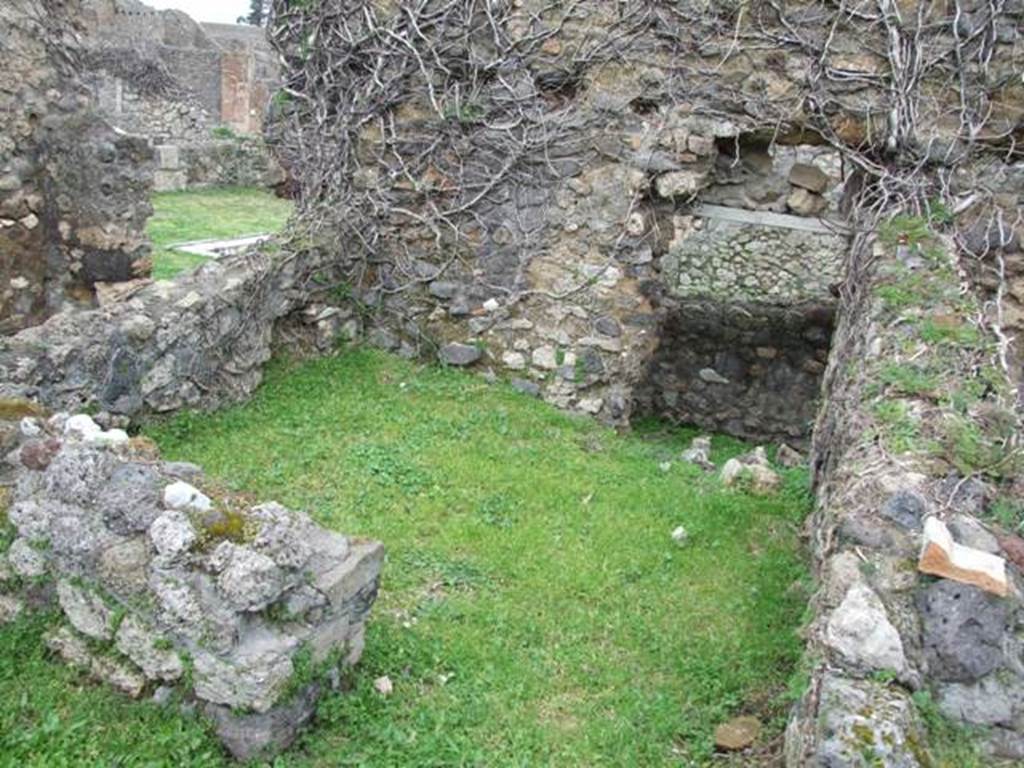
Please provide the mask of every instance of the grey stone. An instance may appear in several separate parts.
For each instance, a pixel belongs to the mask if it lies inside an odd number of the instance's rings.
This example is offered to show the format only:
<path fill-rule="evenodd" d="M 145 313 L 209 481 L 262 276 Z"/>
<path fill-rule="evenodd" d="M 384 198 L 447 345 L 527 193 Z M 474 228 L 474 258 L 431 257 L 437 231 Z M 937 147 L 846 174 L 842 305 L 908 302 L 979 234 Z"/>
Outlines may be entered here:
<path fill-rule="evenodd" d="M 441 362 L 447 365 L 463 367 L 471 365 L 479 360 L 482 356 L 481 350 L 476 346 L 454 342 L 444 345 L 439 351 L 439 358 Z"/>
<path fill-rule="evenodd" d="M 43 576 L 47 570 L 47 561 L 44 554 L 30 545 L 25 538 L 17 538 L 11 545 L 7 553 L 7 559 L 11 568 L 18 576 L 29 579 Z"/>
<path fill-rule="evenodd" d="M 96 594 L 66 580 L 59 580 L 57 584 L 57 593 L 61 608 L 71 625 L 82 634 L 97 640 L 108 641 L 113 638 L 113 624 L 114 611 Z"/>
<path fill-rule="evenodd" d="M 173 462 L 163 462 L 162 466 L 162 470 L 165 474 L 193 485 L 202 481 L 204 477 L 204 473 L 201 467 L 189 462 L 175 461 Z"/>
<path fill-rule="evenodd" d="M 239 611 L 260 611 L 281 596 L 286 586 L 285 576 L 279 566 L 269 557 L 246 547 L 223 541 L 213 553 L 214 567 L 218 572 L 217 587 L 230 606 Z"/>
<path fill-rule="evenodd" d="M 194 657 L 194 682 L 196 695 L 206 701 L 244 710 L 249 709 L 257 713 L 265 713 L 271 710 L 285 690 L 294 670 L 292 663 L 287 653 L 271 648 L 267 649 L 244 649 L 229 658 L 223 658 L 202 650 L 197 651 Z"/>
<path fill-rule="evenodd" d="M 212 507 L 212 502 L 206 495 L 190 484 L 180 480 L 167 485 L 163 492 L 163 505 L 172 510 L 182 510 L 201 513 L 208 512 Z"/>
<path fill-rule="evenodd" d="M 930 677 L 939 680 L 957 682 L 972 682 L 992 672 L 1001 664 L 1003 657 L 1002 645 L 1008 619 L 1007 601 L 975 587 L 946 580 L 939 580 L 922 589 L 917 595 L 917 603 L 921 618 L 923 647 Z"/>
<path fill-rule="evenodd" d="M 124 617 L 117 629 L 115 641 L 118 650 L 134 662 L 148 679 L 172 682 L 180 678 L 185 670 L 180 656 L 170 647 L 166 647 L 167 639 L 163 637 L 152 628 L 145 625 L 136 617 L 129 615 Z"/>
<path fill-rule="evenodd" d="M 103 582 L 108 585 L 113 591 L 122 595 L 139 594 L 146 590 L 150 551 L 146 537 L 140 536 L 121 541 L 104 550 L 99 557 L 98 572 Z"/>
<path fill-rule="evenodd" d="M 315 713 L 320 691 L 319 685 L 313 684 L 305 688 L 286 704 L 263 714 L 237 714 L 228 707 L 206 704 L 203 710 L 213 723 L 215 731 L 222 742 L 236 760 L 245 762 L 274 755 L 288 748 L 294 741 L 299 731 L 309 723 Z"/>
<path fill-rule="evenodd" d="M 0 627 L 17 619 L 21 614 L 25 606 L 22 601 L 10 595 L 0 593 Z"/>
<path fill-rule="evenodd" d="M 532 397 L 539 397 L 541 392 L 540 386 L 535 382 L 523 379 L 512 379 L 510 385 L 517 391 Z"/>
<path fill-rule="evenodd" d="M 922 529 L 922 522 L 929 512 L 929 505 L 926 499 L 915 491 L 905 490 L 891 495 L 884 503 L 879 511 L 882 516 L 907 530 L 918 531 Z"/>
<path fill-rule="evenodd" d="M 1024 681 L 1008 675 L 1011 684 L 1007 685 L 999 680 L 999 675 L 990 675 L 977 682 L 968 684 L 954 683 L 939 686 L 937 694 L 937 702 L 941 711 L 952 719 L 976 725 L 988 726 L 1001 724 L 1012 725 L 1015 713 L 1024 703 Z"/>
<path fill-rule="evenodd" d="M 879 671 L 886 670 L 901 674 L 906 670 L 907 664 L 900 635 L 889 620 L 884 604 L 871 588 L 865 584 L 854 584 L 830 617 L 826 628 L 825 641 L 847 664 L 860 671 Z"/>
<path fill-rule="evenodd" d="M 459 283 L 448 281 L 435 281 L 430 283 L 429 288 L 430 293 L 438 299 L 449 300 L 455 297 L 459 292 L 461 288 Z"/>
<path fill-rule="evenodd" d="M 996 537 L 974 518 L 963 514 L 952 515 L 948 523 L 948 527 L 957 543 L 992 554 L 1001 554 L 1001 548 Z"/>
<path fill-rule="evenodd" d="M 153 522 L 149 529 L 149 537 L 163 565 L 168 565 L 187 555 L 197 540 L 197 534 L 190 520 L 184 512 L 172 509 L 164 512 Z"/>
<path fill-rule="evenodd" d="M 104 519 L 106 523 L 114 532 L 124 535 L 145 532 L 160 514 L 161 488 L 161 479 L 159 473 L 151 466 L 133 462 L 120 464 L 112 471 L 108 484 L 103 493 Z"/>
<path fill-rule="evenodd" d="M 312 551 L 307 539 L 313 534 L 311 521 L 303 515 L 291 512 L 278 503 L 268 503 L 251 508 L 248 517 L 250 522 L 257 527 L 250 546 L 255 550 L 270 557 L 278 566 L 288 569 L 299 570 L 308 562 Z"/>
<path fill-rule="evenodd" d="M 786 200 L 787 207 L 796 214 L 803 216 L 816 216 L 827 208 L 827 201 L 823 198 L 804 189 L 798 188 L 793 190 Z"/>
<path fill-rule="evenodd" d="M 814 753 L 808 762 L 795 762 L 786 764 L 821 766 L 825 768 L 853 768 L 857 766 L 883 766 L 887 768 L 924 768 L 921 759 L 921 746 L 926 743 L 926 734 L 908 694 L 900 689 L 868 680 L 854 680 L 827 672 L 821 683 L 818 715 L 815 719 Z M 787 750 L 792 746 L 787 739 Z"/>
<path fill-rule="evenodd" d="M 606 336 L 617 338 L 621 336 L 622 332 L 621 325 L 614 318 L 608 317 L 601 317 L 594 324 L 595 331 Z"/>

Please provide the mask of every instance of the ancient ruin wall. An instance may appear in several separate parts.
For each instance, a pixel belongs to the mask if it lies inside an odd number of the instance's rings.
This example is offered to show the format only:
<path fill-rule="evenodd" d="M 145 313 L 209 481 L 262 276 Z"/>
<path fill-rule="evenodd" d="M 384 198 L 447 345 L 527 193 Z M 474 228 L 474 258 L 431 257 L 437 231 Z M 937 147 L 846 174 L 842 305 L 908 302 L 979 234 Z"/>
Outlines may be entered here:
<path fill-rule="evenodd" d="M 1000 366 L 999 340 L 985 323 L 978 292 L 963 280 L 953 243 L 935 236 L 907 235 L 908 229 L 859 240 L 844 293 L 812 455 L 817 504 L 810 528 L 819 581 L 808 630 L 811 683 L 791 722 L 787 738 L 787 765 L 845 765 L 928 766 L 927 734 L 912 696 L 927 696 L 944 716 L 973 726 L 986 754 L 999 758 L 1024 760 L 1024 737 L 1020 730 L 1024 684 L 1018 635 L 1024 608 L 1021 593 L 1024 541 L 992 524 L 991 511 L 1021 468 L 1011 369 Z M 979 574 L 943 567 L 938 578 L 921 572 L 918 559 L 937 524 L 947 526 L 961 553 L 973 561 L 1005 558 L 1005 580 L 979 580 Z"/>
<path fill-rule="evenodd" d="M 157 191 L 216 185 L 248 185 L 273 186 L 283 181 L 283 174 L 261 139 L 263 119 L 272 95 L 280 81 L 277 63 L 261 28 L 235 25 L 199 24 L 180 11 L 158 11 L 134 0 L 86 0 L 82 14 L 86 51 L 84 76 L 101 110 L 112 123 L 129 132 L 148 138 L 158 149 Z"/>
<path fill-rule="evenodd" d="M 176 689 L 182 700 L 197 703 L 231 753 L 240 760 L 269 756 L 288 746 L 312 715 L 331 669 L 357 663 L 363 649 L 366 617 L 377 593 L 383 550 L 378 542 L 354 541 L 315 525 L 309 517 L 271 502 L 253 506 L 223 493 L 203 494 L 203 470 L 191 464 L 161 461 L 152 443 L 117 429 L 103 430 L 87 415 L 40 417 L 38 408 L 24 401 L 20 421 L 16 405 L 7 400 L 0 438 L 12 450 L 16 469 L 10 491 L 4 487 L 3 509 L 15 535 L 8 550 L 0 553 L 0 620 L 7 620 L 32 606 L 59 604 L 63 621 L 48 632 L 46 643 L 62 660 L 133 698 Z"/>
<path fill-rule="evenodd" d="M 78 3 L 41 0 L 14 0 L 0 7 L 0 25 L 5 30 L 0 43 L 0 67 L 6 74 L 0 89 L 0 333 L 9 333 L 39 322 L 69 303 L 91 303 L 96 283 L 128 280 L 148 273 L 148 247 L 143 228 L 151 210 L 147 200 L 152 180 L 152 153 L 145 141 L 116 131 L 96 112 L 79 76 L 82 60 L 73 25 Z"/>

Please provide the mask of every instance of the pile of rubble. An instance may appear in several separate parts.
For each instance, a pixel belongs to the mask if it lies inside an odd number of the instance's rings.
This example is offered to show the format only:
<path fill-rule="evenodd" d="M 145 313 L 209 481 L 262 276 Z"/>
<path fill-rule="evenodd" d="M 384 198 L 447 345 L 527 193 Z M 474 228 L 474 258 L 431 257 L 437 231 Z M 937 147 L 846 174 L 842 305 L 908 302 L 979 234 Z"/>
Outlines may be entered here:
<path fill-rule="evenodd" d="M 115 428 L 103 429 L 88 415 L 57 414 L 48 419 L 31 415 L 2 424 L 13 476 L 7 514 L 15 539 L 0 559 L 0 618 L 16 616 L 25 606 L 58 601 L 64 621 L 48 635 L 48 644 L 62 659 L 134 698 L 149 694 L 167 700 L 176 689 L 181 698 L 197 706 L 213 723 L 220 738 L 238 759 L 247 759 L 285 748 L 312 716 L 322 686 L 340 666 L 355 664 L 363 649 L 365 620 L 377 593 L 383 549 L 378 542 L 355 541 L 317 526 L 308 516 L 271 502 L 252 507 L 232 498 L 202 492 L 203 472 L 192 464 L 161 461 L 152 443 Z"/>

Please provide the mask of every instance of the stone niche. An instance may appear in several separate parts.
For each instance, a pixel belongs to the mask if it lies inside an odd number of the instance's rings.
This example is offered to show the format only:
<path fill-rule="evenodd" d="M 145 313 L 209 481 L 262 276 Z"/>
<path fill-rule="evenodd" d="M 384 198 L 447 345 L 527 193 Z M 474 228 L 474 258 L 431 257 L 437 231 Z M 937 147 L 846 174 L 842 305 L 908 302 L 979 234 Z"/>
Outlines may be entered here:
<path fill-rule="evenodd" d="M 662 262 L 661 322 L 657 332 L 658 344 L 634 392 L 634 414 L 656 416 L 746 438 L 801 442 L 809 436 L 829 351 L 835 311 L 834 288 L 840 281 L 847 238 L 836 228 L 813 218 L 702 204 L 674 221 L 675 235 Z"/>

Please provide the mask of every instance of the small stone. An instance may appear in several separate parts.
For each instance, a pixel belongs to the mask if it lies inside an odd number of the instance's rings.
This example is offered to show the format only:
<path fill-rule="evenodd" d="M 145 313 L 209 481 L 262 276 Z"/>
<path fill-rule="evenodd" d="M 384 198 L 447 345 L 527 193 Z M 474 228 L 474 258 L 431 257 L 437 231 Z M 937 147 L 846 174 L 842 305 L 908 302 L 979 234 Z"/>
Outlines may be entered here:
<path fill-rule="evenodd" d="M 999 542 L 994 535 L 987 530 L 977 519 L 965 514 L 956 514 L 950 518 L 948 526 L 956 541 L 968 547 L 992 554 L 998 554 L 1000 550 Z"/>
<path fill-rule="evenodd" d="M 35 438 L 41 436 L 43 429 L 36 418 L 27 416 L 22 418 L 19 424 L 20 431 L 23 436 L 29 438 Z"/>
<path fill-rule="evenodd" d="M 621 336 L 622 332 L 621 325 L 614 318 L 608 317 L 601 317 L 595 323 L 594 327 L 596 332 L 608 337 L 617 338 Z"/>
<path fill-rule="evenodd" d="M 68 418 L 64 425 L 64 434 L 69 437 L 83 440 L 89 437 L 99 434 L 103 430 L 94 421 L 91 417 L 85 414 L 78 414 Z"/>
<path fill-rule="evenodd" d="M 500 302 L 493 298 L 490 298 L 483 303 L 482 308 L 486 311 L 490 313 L 496 312 L 501 307 Z"/>
<path fill-rule="evenodd" d="M 778 448 L 776 452 L 776 460 L 778 464 L 786 468 L 794 468 L 806 465 L 806 458 L 798 451 L 794 449 L 787 444 L 783 443 Z"/>
<path fill-rule="evenodd" d="M 749 490 L 756 495 L 767 495 L 775 492 L 781 487 L 781 478 L 765 463 L 747 463 L 742 457 L 728 460 L 721 470 L 720 478 L 725 486 L 734 486 L 740 484 L 748 484 Z"/>
<path fill-rule="evenodd" d="M 604 406 L 604 400 L 601 398 L 583 398 L 577 402 L 576 406 L 579 410 L 592 415 L 598 414 Z"/>
<path fill-rule="evenodd" d="M 17 619 L 23 610 L 24 606 L 22 602 L 16 598 L 10 595 L 0 593 L 0 627 Z"/>
<path fill-rule="evenodd" d="M 212 507 L 212 501 L 205 495 L 193 486 L 183 481 L 177 481 L 166 486 L 163 495 L 163 503 L 167 508 L 175 510 L 186 510 L 198 512 L 208 512 Z"/>
<path fill-rule="evenodd" d="M 716 748 L 726 751 L 737 751 L 747 748 L 755 742 L 761 731 L 761 723 L 758 718 L 751 716 L 740 716 L 720 725 L 716 728 L 714 736 Z"/>
<path fill-rule="evenodd" d="M 127 444 L 130 438 L 124 430 L 118 429 L 112 429 L 88 435 L 84 440 L 87 445 L 91 445 L 99 447 L 114 447 Z"/>
<path fill-rule="evenodd" d="M 116 643 L 118 650 L 134 662 L 150 680 L 162 680 L 172 682 L 180 678 L 184 671 L 184 666 L 178 654 L 171 648 L 161 646 L 162 637 L 135 617 L 130 615 L 124 618 L 118 628 L 116 635 Z"/>
<path fill-rule="evenodd" d="M 971 585 L 960 584 L 949 580 L 937 580 L 917 594 L 917 607 L 921 622 L 921 640 L 930 679 L 937 680 L 970 683 L 985 677 L 1001 665 L 1004 658 L 1003 646 L 1008 632 L 1008 602 Z"/>
<path fill-rule="evenodd" d="M 130 338 L 139 342 L 143 342 L 151 338 L 156 329 L 156 322 L 147 316 L 139 314 L 131 316 L 124 321 L 121 326 L 122 331 Z"/>
<path fill-rule="evenodd" d="M 890 670 L 900 674 L 907 668 L 902 641 L 898 632 L 889 620 L 884 604 L 871 588 L 864 584 L 854 584 L 829 619 L 825 635 L 826 643 L 840 655 L 845 662 L 861 670 Z"/>
<path fill-rule="evenodd" d="M 671 533 L 671 540 L 678 546 L 683 546 L 687 543 L 689 535 L 684 526 L 680 525 L 675 528 Z"/>
<path fill-rule="evenodd" d="M 539 397 L 541 391 L 540 387 L 537 383 L 523 379 L 513 379 L 510 383 L 514 390 L 532 397 Z"/>
<path fill-rule="evenodd" d="M 60 448 L 60 444 L 55 440 L 31 440 L 22 445 L 18 455 L 23 466 L 34 471 L 44 471 L 49 465 Z"/>
<path fill-rule="evenodd" d="M 690 463 L 696 464 L 706 471 L 710 471 L 714 470 L 715 466 L 710 460 L 711 442 L 711 437 L 706 435 L 693 438 L 690 447 L 681 453 L 681 460 Z"/>
<path fill-rule="evenodd" d="M 57 594 L 60 605 L 71 625 L 82 634 L 97 640 L 107 641 L 113 638 L 112 626 L 113 612 L 97 595 L 71 583 L 66 580 L 59 580 L 57 586 Z"/>
<path fill-rule="evenodd" d="M 435 297 L 442 300 L 449 300 L 455 297 L 459 291 L 460 287 L 458 283 L 446 281 L 435 281 L 429 284 L 429 292 Z"/>
<path fill-rule="evenodd" d="M 712 368 L 704 368 L 699 371 L 698 375 L 701 380 L 707 383 L 718 384 L 728 384 L 730 383 L 729 379 L 725 378 Z"/>
<path fill-rule="evenodd" d="M 664 198 L 685 197 L 693 197 L 703 188 L 709 175 L 702 171 L 681 170 L 664 173 L 656 179 L 655 186 L 658 195 Z"/>
<path fill-rule="evenodd" d="M 518 352 L 505 352 L 502 357 L 502 362 L 504 366 L 511 370 L 521 370 L 525 368 L 527 364 L 525 356 Z"/>
<path fill-rule="evenodd" d="M 670 461 L 664 461 L 658 464 L 659 471 L 663 473 L 667 473 L 671 470 L 672 464 Z"/>
<path fill-rule="evenodd" d="M 383 696 L 388 697 L 393 691 L 393 684 L 389 676 L 381 676 L 374 680 L 374 689 Z"/>
<path fill-rule="evenodd" d="M 284 576 L 281 570 L 271 558 L 250 549 L 227 542 L 222 542 L 214 552 L 213 558 L 217 563 L 216 567 L 220 572 L 217 578 L 217 585 L 219 590 L 231 606 L 237 611 L 257 611 L 265 608 L 279 597 L 285 588 Z"/>
<path fill-rule="evenodd" d="M 947 526 L 936 517 L 929 517 L 924 524 L 924 542 L 918 562 L 918 570 L 965 584 L 971 584 L 997 595 L 1005 597 L 1009 590 L 1005 569 L 1005 561 L 1002 557 L 955 543 Z"/>
<path fill-rule="evenodd" d="M 814 216 L 822 212 L 827 206 L 827 202 L 823 197 L 816 195 L 801 188 L 795 188 L 787 198 L 786 202 L 787 206 L 793 213 L 803 216 Z"/>
<path fill-rule="evenodd" d="M 534 366 L 548 370 L 555 370 L 558 366 L 557 357 L 557 353 L 554 347 L 546 345 L 532 351 L 531 360 Z"/>
<path fill-rule="evenodd" d="M 197 534 L 188 516 L 181 511 L 172 509 L 161 514 L 151 525 L 149 529 L 149 537 L 161 559 L 166 565 L 186 555 L 197 540 Z"/>
<path fill-rule="evenodd" d="M 23 578 L 35 578 L 45 575 L 47 568 L 47 562 L 44 554 L 30 545 L 28 541 L 23 538 L 17 538 L 10 546 L 7 553 L 7 560 L 14 573 Z"/>
<path fill-rule="evenodd" d="M 816 166 L 804 163 L 795 163 L 792 167 L 789 174 L 789 182 L 795 186 L 821 195 L 828 187 L 831 178 Z"/>
<path fill-rule="evenodd" d="M 482 352 L 478 347 L 471 345 L 459 343 L 449 343 L 441 348 L 439 352 L 439 358 L 442 363 L 452 366 L 463 367 L 471 365 L 479 360 L 482 356 Z"/>
<path fill-rule="evenodd" d="M 889 497 L 884 503 L 879 512 L 882 516 L 907 530 L 920 530 L 923 518 L 927 515 L 929 507 L 927 500 L 920 494 L 911 490 L 901 490 Z"/>

